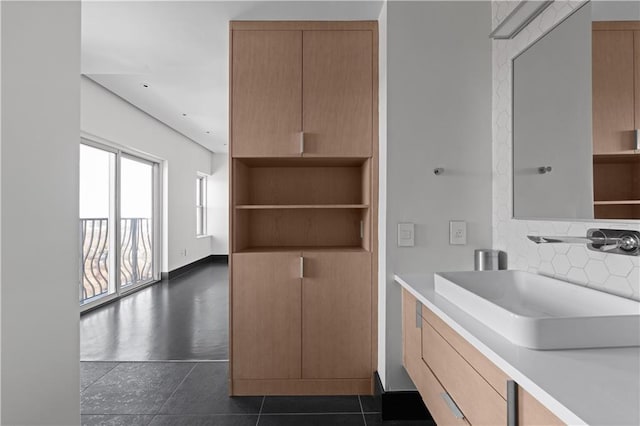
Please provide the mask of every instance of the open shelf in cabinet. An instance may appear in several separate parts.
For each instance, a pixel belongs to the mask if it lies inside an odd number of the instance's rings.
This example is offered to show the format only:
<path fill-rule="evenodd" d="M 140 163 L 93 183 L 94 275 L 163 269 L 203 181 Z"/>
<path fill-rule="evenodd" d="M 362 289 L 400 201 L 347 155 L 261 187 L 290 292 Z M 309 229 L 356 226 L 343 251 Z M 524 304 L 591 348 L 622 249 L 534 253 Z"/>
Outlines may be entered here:
<path fill-rule="evenodd" d="M 253 253 L 276 252 L 301 252 L 305 251 L 310 252 L 363 252 L 367 250 L 360 246 L 326 246 L 322 247 L 314 246 L 268 246 L 264 247 L 258 246 L 250 246 L 252 247 L 247 247 L 241 250 L 236 251 L 236 253 Z"/>
<path fill-rule="evenodd" d="M 640 219 L 640 155 L 632 152 L 593 155 L 594 193 L 594 215 L 596 219 Z"/>
<path fill-rule="evenodd" d="M 252 205 L 236 205 L 235 208 L 241 210 L 249 210 L 272 209 L 365 209 L 369 207 L 368 205 L 364 204 L 330 204 L 322 205 L 324 204 L 308 205 L 297 204 L 285 205 L 258 205 L 254 204 Z"/>
<path fill-rule="evenodd" d="M 258 248 L 264 252 L 270 248 L 276 251 L 296 247 L 319 248 L 338 248 L 370 250 L 371 226 L 371 160 L 367 158 L 304 158 L 233 158 L 233 252 L 246 252 Z"/>
<path fill-rule="evenodd" d="M 370 205 L 370 160 L 366 158 L 355 159 L 333 158 L 329 159 L 311 158 L 267 158 L 239 159 L 234 160 L 234 189 L 233 199 L 235 208 L 253 208 L 244 206 L 286 206 L 291 209 L 295 206 L 317 206 L 338 208 L 342 205 L 364 207 Z"/>
<path fill-rule="evenodd" d="M 359 208 L 341 209 L 320 208 L 316 209 L 252 209 L 236 210 L 234 224 L 235 229 L 233 242 L 234 252 L 238 252 L 255 247 L 267 248 L 308 247 L 354 247 L 369 250 L 370 241 L 370 213 L 368 208 L 363 209 Z"/>

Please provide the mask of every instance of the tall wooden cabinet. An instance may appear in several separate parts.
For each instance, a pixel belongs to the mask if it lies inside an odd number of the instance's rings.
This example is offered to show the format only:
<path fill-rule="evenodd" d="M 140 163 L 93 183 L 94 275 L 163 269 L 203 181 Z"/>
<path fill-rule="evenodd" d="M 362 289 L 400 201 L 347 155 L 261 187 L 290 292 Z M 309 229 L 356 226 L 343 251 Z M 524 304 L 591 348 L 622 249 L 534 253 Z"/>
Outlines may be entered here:
<path fill-rule="evenodd" d="M 376 324 L 378 138 L 377 133 L 377 22 L 231 22 L 230 171 L 230 251 L 231 311 L 230 390 L 232 395 L 371 394 L 377 353 Z"/>
<path fill-rule="evenodd" d="M 592 42 L 593 116 L 594 207 L 595 219 L 640 219 L 640 149 L 639 145 L 640 119 L 640 21 L 623 21 L 619 22 L 593 22 Z"/>

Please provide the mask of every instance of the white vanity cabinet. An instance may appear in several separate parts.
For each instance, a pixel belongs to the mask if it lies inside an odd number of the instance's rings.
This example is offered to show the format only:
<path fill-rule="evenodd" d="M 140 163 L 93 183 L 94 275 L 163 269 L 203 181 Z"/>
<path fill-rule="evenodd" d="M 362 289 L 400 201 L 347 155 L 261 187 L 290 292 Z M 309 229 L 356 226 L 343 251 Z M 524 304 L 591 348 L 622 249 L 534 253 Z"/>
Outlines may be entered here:
<path fill-rule="evenodd" d="M 403 288 L 403 363 L 434 419 L 438 425 L 539 425 L 560 425 L 565 424 L 533 397 L 516 385 L 512 394 L 508 395 L 507 387 L 511 379 L 500 369 L 477 350 L 429 309 L 418 302 L 410 292 Z"/>

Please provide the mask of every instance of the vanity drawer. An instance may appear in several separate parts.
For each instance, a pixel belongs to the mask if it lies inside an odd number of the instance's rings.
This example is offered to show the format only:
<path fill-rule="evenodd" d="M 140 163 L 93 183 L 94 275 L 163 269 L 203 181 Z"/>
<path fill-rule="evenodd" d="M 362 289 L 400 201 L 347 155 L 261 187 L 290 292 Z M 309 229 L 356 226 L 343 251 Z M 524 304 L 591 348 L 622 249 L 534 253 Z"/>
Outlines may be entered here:
<path fill-rule="evenodd" d="M 520 426 L 535 426 L 540 425 L 555 426 L 566 425 L 535 398 L 518 385 L 518 424 Z"/>
<path fill-rule="evenodd" d="M 425 306 L 422 306 L 422 313 L 423 319 L 427 321 L 453 348 L 463 358 L 493 387 L 493 389 L 501 395 L 503 399 L 507 399 L 506 389 L 509 378 L 506 374 L 493 363 L 483 355 L 441 319 Z"/>
<path fill-rule="evenodd" d="M 402 309 L 403 311 L 403 365 L 412 378 L 425 366 L 422 360 L 422 350 L 421 343 L 422 335 L 420 326 L 422 321 L 421 316 L 421 312 L 417 306 L 417 300 L 411 293 L 403 289 Z"/>
<path fill-rule="evenodd" d="M 425 363 L 421 362 L 421 368 L 416 369 L 415 373 L 410 375 L 424 402 L 437 425 L 452 425 L 469 426 L 470 424 L 464 417 L 460 418 L 456 416 L 443 397 L 447 393 L 433 373 Z"/>
<path fill-rule="evenodd" d="M 427 365 L 438 379 L 442 387 L 446 389 L 466 418 L 472 425 L 507 425 L 507 407 L 506 400 L 445 340 L 428 322 L 423 320 L 422 335 L 422 356 Z"/>

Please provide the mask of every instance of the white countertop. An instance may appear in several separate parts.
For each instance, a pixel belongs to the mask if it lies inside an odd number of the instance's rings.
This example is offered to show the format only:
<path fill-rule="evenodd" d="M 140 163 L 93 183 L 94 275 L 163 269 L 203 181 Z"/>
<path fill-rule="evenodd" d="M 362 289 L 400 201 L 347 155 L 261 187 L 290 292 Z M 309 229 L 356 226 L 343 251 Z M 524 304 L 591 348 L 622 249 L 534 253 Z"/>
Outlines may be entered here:
<path fill-rule="evenodd" d="M 640 348 L 617 348 L 538 351 L 514 345 L 457 307 L 434 291 L 433 275 L 402 274 L 394 276 L 395 280 L 435 313 L 483 354 L 563 421 L 570 425 L 587 425 L 640 426 Z"/>

